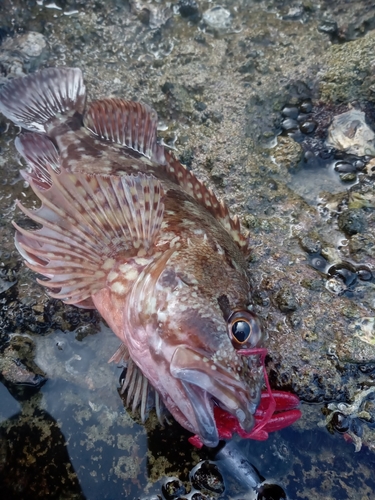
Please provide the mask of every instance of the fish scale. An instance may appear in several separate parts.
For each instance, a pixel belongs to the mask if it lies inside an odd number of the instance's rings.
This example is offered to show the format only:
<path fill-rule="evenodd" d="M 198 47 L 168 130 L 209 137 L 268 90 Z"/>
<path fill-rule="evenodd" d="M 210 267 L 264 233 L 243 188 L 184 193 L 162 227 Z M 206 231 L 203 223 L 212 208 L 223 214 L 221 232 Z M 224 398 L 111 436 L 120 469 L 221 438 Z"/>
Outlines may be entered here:
<path fill-rule="evenodd" d="M 133 412 L 139 405 L 142 419 L 146 418 L 147 401 L 153 393 L 158 417 L 164 406 L 181 425 L 198 436 L 202 443 L 215 447 L 220 439 L 213 410 L 217 406 L 239 419 L 239 426 L 246 432 L 251 431 L 264 380 L 262 346 L 266 336 L 261 330 L 260 323 L 249 307 L 251 297 L 246 258 L 249 252 L 248 235 L 242 233 L 238 217 L 230 217 L 228 207 L 157 141 L 157 113 L 147 105 L 115 98 L 106 98 L 86 105 L 85 87 L 80 70 L 76 68 L 50 68 L 10 82 L 0 90 L 0 112 L 24 129 L 15 145 L 30 167 L 21 173 L 42 203 L 40 208 L 31 211 L 18 204 L 25 215 L 43 227 L 29 232 L 16 224 L 16 245 L 27 266 L 44 277 L 39 283 L 47 288 L 49 295 L 68 304 L 97 309 L 120 340 L 122 345 L 110 360 L 127 365 L 127 370 L 122 389 Z M 256 354 L 248 359 L 252 348 Z"/>

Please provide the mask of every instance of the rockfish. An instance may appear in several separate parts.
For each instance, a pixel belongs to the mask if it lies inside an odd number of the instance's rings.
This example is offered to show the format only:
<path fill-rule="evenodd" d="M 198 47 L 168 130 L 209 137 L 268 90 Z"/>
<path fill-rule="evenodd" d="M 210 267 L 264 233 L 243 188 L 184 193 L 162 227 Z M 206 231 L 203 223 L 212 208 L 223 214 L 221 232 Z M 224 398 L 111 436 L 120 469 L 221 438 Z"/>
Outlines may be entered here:
<path fill-rule="evenodd" d="M 206 446 L 217 446 L 219 438 L 213 407 L 218 406 L 237 418 L 242 428 L 247 431 L 252 430 L 264 380 L 262 364 L 258 356 L 242 356 L 241 350 L 260 347 L 264 340 L 259 321 L 249 308 L 250 286 L 246 270 L 248 239 L 241 232 L 238 217 L 231 218 L 227 207 L 200 181 L 157 141 L 157 114 L 149 105 L 109 97 L 86 104 L 86 94 L 81 71 L 75 68 L 50 68 L 6 84 L 0 91 L 0 112 L 25 130 L 16 139 L 16 148 L 30 167 L 21 173 L 43 204 L 39 209 L 29 210 L 17 203 L 23 213 L 40 225 L 40 229 L 29 231 L 16 225 L 15 245 L 29 268 L 48 279 L 37 281 L 47 288 L 50 296 L 80 307 L 96 308 L 122 343 L 113 360 L 127 362 L 127 373 L 123 387 L 134 410 L 139 406 L 144 420 L 149 393 L 154 391 L 156 409 L 160 411 L 162 403 L 183 427 L 196 434 Z"/>

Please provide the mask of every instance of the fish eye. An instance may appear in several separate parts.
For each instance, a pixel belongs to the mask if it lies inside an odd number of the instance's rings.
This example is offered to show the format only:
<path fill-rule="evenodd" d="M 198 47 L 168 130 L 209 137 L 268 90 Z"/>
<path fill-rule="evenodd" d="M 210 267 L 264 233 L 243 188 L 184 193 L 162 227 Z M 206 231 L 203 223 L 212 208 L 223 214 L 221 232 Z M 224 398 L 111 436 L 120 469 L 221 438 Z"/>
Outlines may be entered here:
<path fill-rule="evenodd" d="M 231 328 L 232 334 L 239 343 L 243 343 L 247 341 L 251 333 L 251 329 L 250 324 L 246 321 L 242 319 L 237 319 L 232 323 Z"/>
<path fill-rule="evenodd" d="M 262 337 L 262 335 L 259 321 L 255 315 L 249 311 L 242 310 L 240 311 L 236 311 L 228 318 L 228 333 L 231 339 L 233 346 L 237 349 L 252 347 L 254 347 L 258 344 Z"/>

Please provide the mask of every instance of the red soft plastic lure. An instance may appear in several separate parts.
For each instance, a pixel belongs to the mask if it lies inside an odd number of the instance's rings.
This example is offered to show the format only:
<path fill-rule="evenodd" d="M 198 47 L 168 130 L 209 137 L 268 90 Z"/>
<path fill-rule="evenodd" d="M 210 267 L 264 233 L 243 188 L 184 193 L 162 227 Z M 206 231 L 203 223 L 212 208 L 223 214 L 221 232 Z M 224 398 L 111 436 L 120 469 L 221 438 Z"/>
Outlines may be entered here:
<path fill-rule="evenodd" d="M 255 425 L 250 432 L 244 431 L 236 417 L 217 406 L 214 409 L 215 419 L 220 439 L 230 439 L 235 432 L 241 437 L 245 439 L 252 439 L 261 441 L 267 439 L 269 433 L 282 429 L 292 424 L 301 417 L 301 412 L 298 408 L 300 402 L 298 397 L 294 394 L 283 391 L 272 391 L 269 382 L 267 373 L 265 367 L 265 358 L 268 350 L 264 348 L 241 349 L 241 355 L 259 355 L 262 363 L 266 390 L 262 392 L 260 403 L 255 413 Z M 198 435 L 189 438 L 189 442 L 196 447 L 200 449 L 203 445 Z"/>

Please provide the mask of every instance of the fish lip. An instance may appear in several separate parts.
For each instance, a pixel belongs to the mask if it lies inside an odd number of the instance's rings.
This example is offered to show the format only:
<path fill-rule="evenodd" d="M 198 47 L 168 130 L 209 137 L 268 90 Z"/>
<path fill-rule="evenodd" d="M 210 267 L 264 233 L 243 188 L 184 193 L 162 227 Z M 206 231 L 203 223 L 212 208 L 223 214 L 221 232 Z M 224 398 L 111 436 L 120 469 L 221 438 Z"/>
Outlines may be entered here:
<path fill-rule="evenodd" d="M 181 380 L 182 384 L 189 399 L 192 405 L 199 429 L 199 435 L 203 444 L 209 447 L 216 447 L 219 443 L 219 436 L 218 431 L 214 417 L 213 409 L 214 403 L 208 392 L 194 384 L 189 383 Z"/>
<path fill-rule="evenodd" d="M 213 415 L 213 408 L 215 403 L 229 413 L 235 416 L 245 431 L 250 431 L 254 425 L 254 414 L 259 403 L 261 384 L 259 384 L 259 394 L 252 398 L 245 385 L 230 372 L 220 365 L 209 360 L 201 353 L 186 346 L 178 346 L 175 351 L 171 360 L 170 369 L 171 375 L 180 380 L 194 411 L 199 429 L 198 433 L 203 443 L 212 447 L 218 444 L 218 432 Z"/>

